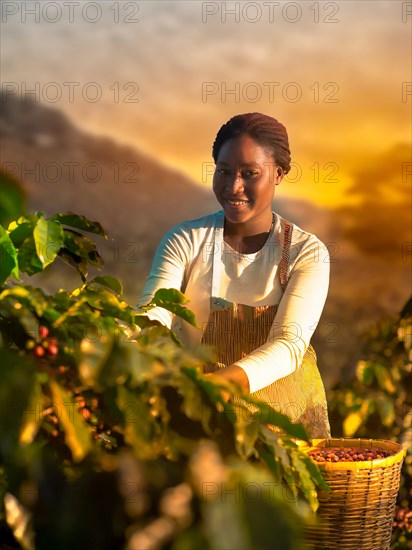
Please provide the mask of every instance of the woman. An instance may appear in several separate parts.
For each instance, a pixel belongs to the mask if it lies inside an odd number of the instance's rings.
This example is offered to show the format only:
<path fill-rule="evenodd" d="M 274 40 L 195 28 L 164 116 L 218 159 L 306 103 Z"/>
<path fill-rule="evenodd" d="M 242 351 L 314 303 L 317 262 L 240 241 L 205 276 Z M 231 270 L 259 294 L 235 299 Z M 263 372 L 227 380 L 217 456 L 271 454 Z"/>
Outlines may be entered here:
<path fill-rule="evenodd" d="M 152 309 L 148 315 L 173 329 L 187 346 L 202 342 L 214 346 L 217 352 L 217 363 L 205 366 L 205 371 L 237 383 L 242 389 L 305 425 L 311 437 L 328 437 L 330 433 L 324 388 L 316 364 L 316 357 L 310 341 L 322 311 L 327 294 L 329 278 L 329 256 L 326 248 L 316 237 L 271 211 L 275 188 L 290 169 L 290 152 L 286 128 L 273 118 L 259 113 L 236 115 L 220 128 L 215 140 L 212 153 L 216 166 L 213 182 L 214 193 L 223 210 L 199 219 L 182 223 L 167 233 L 157 250 L 151 271 L 139 303 L 147 305 L 158 288 L 177 288 L 186 294 L 201 330 L 192 327 L 162 308 Z"/>

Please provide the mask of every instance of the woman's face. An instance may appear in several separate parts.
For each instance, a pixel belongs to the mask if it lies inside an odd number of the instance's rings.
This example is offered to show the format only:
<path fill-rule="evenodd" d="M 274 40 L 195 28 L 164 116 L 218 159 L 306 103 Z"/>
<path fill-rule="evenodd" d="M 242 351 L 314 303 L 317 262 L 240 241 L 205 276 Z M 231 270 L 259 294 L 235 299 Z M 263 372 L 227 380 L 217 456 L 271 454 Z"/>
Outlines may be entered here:
<path fill-rule="evenodd" d="M 220 149 L 213 180 L 213 190 L 218 201 L 222 205 L 226 219 L 233 223 L 244 223 L 250 221 L 256 222 L 267 219 L 269 211 L 271 217 L 271 204 L 273 199 L 275 186 L 279 183 L 283 177 L 281 169 L 275 162 L 270 152 L 248 135 L 243 134 L 225 142 Z"/>

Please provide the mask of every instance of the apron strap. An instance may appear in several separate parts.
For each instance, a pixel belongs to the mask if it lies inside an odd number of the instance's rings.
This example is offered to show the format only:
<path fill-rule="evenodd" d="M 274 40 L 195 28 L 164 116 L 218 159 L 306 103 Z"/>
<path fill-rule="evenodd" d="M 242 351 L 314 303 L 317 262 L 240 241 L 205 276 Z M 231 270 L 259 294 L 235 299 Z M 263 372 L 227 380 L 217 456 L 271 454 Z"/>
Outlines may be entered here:
<path fill-rule="evenodd" d="M 280 280 L 283 291 L 285 290 L 288 281 L 289 273 L 289 260 L 291 244 L 292 233 L 293 227 L 290 222 L 286 221 L 285 224 L 285 230 L 283 242 L 282 253 L 280 262 L 279 266 Z"/>
<path fill-rule="evenodd" d="M 213 247 L 212 260 L 212 280 L 211 297 L 220 297 L 220 289 L 221 267 L 221 257 L 223 245 L 224 219 L 223 211 L 222 214 L 217 220 L 216 223 Z"/>

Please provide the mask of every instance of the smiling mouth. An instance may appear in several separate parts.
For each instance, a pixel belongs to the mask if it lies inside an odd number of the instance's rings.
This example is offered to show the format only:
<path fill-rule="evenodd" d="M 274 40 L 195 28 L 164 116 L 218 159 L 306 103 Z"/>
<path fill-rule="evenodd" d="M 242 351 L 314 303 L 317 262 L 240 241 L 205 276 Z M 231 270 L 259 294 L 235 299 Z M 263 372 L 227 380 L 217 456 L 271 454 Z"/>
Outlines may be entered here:
<path fill-rule="evenodd" d="M 246 200 L 235 200 L 225 199 L 225 202 L 231 206 L 235 207 L 239 207 L 247 205 L 250 202 Z"/>

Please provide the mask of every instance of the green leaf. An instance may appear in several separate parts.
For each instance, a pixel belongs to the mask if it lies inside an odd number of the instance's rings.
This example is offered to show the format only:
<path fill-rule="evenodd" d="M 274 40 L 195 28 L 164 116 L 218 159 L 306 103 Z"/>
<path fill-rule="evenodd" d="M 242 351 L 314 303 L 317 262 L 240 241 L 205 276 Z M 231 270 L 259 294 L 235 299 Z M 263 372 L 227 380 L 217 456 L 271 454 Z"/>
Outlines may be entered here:
<path fill-rule="evenodd" d="M 188 300 L 182 292 L 178 290 L 173 288 L 165 289 L 164 288 L 156 291 L 152 300 L 152 302 L 159 306 L 162 303 L 180 304 L 187 303 Z"/>
<path fill-rule="evenodd" d="M 209 545 L 207 544 L 206 535 L 200 532 L 199 528 L 193 525 L 181 532 L 179 531 L 171 542 L 170 550 L 197 550 L 200 548 L 204 550 L 211 550 Z"/>
<path fill-rule="evenodd" d="M 42 271 L 44 267 L 42 263 L 38 257 L 33 236 L 31 235 L 25 239 L 19 248 L 18 253 L 18 263 L 20 271 L 21 271 L 31 276 Z"/>
<path fill-rule="evenodd" d="M 407 351 L 412 349 L 412 320 L 407 318 L 403 318 L 400 322 L 397 331 L 397 336 L 400 342 L 404 342 L 404 346 Z M 412 297 L 410 301 L 412 302 Z"/>
<path fill-rule="evenodd" d="M 242 399 L 249 403 L 253 404 L 258 407 L 258 411 L 253 416 L 255 421 L 266 424 L 270 424 L 281 428 L 287 435 L 305 441 L 309 441 L 308 435 L 303 425 L 292 422 L 287 415 L 285 415 L 277 411 L 269 405 L 263 402 L 254 399 L 248 396 L 242 396 Z"/>
<path fill-rule="evenodd" d="M 68 392 L 54 380 L 50 380 L 49 384 L 51 391 L 56 414 L 59 419 L 60 423 L 64 430 L 66 438 L 66 442 L 70 449 L 75 462 L 81 462 L 92 448 L 91 433 L 90 429 L 79 412 L 77 404 Z"/>
<path fill-rule="evenodd" d="M 5 226 L 13 220 L 19 217 L 23 212 L 25 205 L 25 192 L 20 182 L 12 175 L 0 169 L 0 224 Z"/>
<path fill-rule="evenodd" d="M 391 398 L 387 397 L 385 394 L 381 393 L 376 397 L 376 406 L 382 422 L 384 426 L 390 427 L 394 422 L 396 418 L 396 413 L 394 404 Z"/>
<path fill-rule="evenodd" d="M 312 479 L 316 485 L 322 489 L 330 490 L 330 487 L 324 479 L 320 470 L 316 463 L 308 456 L 304 455 L 301 452 L 299 455 L 301 460 L 303 461 L 310 474 Z"/>
<path fill-rule="evenodd" d="M 33 309 L 40 318 L 43 315 L 44 311 L 48 304 L 47 300 L 43 292 L 40 288 L 36 288 L 29 286 L 16 285 L 11 288 L 5 289 L 0 295 L 0 301 L 9 298 L 15 299 Z M 21 307 L 15 308 L 14 315 L 18 318 Z"/>
<path fill-rule="evenodd" d="M 133 310 L 133 320 L 131 324 L 137 325 L 140 329 L 147 329 L 148 327 L 152 327 L 156 326 L 160 328 L 161 324 L 159 321 L 151 320 L 146 314 L 142 313 L 137 313 Z M 140 338 L 140 333 L 139 336 Z"/>
<path fill-rule="evenodd" d="M 282 467 L 284 471 L 288 471 L 290 468 L 290 457 L 286 449 L 282 444 L 282 440 L 270 429 L 264 425 L 260 427 L 260 438 L 266 445 L 270 449 L 271 453 L 270 454 L 278 464 L 277 465 Z M 270 457 L 266 456 L 264 461 L 269 462 L 268 458 Z M 262 452 L 263 457 L 263 449 L 258 452 Z M 278 467 L 276 467 L 276 471 L 278 471 Z M 259 442 L 257 447 L 260 447 Z"/>
<path fill-rule="evenodd" d="M 267 473 L 255 465 L 248 465 L 249 475 L 244 475 L 248 469 L 242 467 L 242 480 L 239 490 L 242 496 L 241 501 L 244 517 L 250 531 L 251 543 L 250 548 L 261 549 L 278 548 L 284 550 L 298 550 L 302 548 L 301 542 L 303 522 L 304 517 L 310 513 L 308 507 L 303 504 L 302 500 L 290 494 L 289 490 L 280 483 L 274 482 L 271 477 L 267 477 Z"/>
<path fill-rule="evenodd" d="M 67 290 L 61 289 L 58 292 L 53 295 L 52 299 L 53 303 L 58 309 L 62 309 L 66 310 L 72 305 L 72 301 L 70 295 Z"/>
<path fill-rule="evenodd" d="M 275 455 L 272 448 L 267 445 L 263 445 L 259 439 L 256 446 L 259 454 L 260 459 L 265 463 L 266 463 L 272 473 L 277 480 L 281 480 L 282 476 L 281 466 L 279 457 Z"/>
<path fill-rule="evenodd" d="M 35 550 L 34 540 L 35 536 L 33 526 L 31 521 L 31 515 L 27 508 L 11 493 L 6 493 L 3 500 L 3 504 L 5 512 L 5 518 L 6 522 L 13 533 L 14 537 L 19 544 L 19 548 L 23 550 Z"/>
<path fill-rule="evenodd" d="M 49 302 L 43 313 L 44 318 L 51 324 L 54 324 L 61 316 L 61 311 L 67 311 L 72 305 L 72 300 L 68 292 L 62 289 L 60 289 L 57 293 L 50 297 Z"/>
<path fill-rule="evenodd" d="M 29 224 L 33 229 L 37 222 L 40 217 L 44 217 L 44 213 L 40 212 L 36 212 L 22 216 L 16 220 L 13 221 L 9 224 L 8 229 L 9 232 L 12 232 L 21 225 L 24 224 Z"/>
<path fill-rule="evenodd" d="M 94 242 L 87 237 L 73 230 L 65 229 L 64 232 L 64 249 L 66 249 L 70 252 L 92 264 L 99 268 L 103 266 L 103 261 Z"/>
<path fill-rule="evenodd" d="M 319 501 L 318 503 L 316 488 L 306 465 L 299 454 L 292 453 L 292 459 L 293 465 L 298 475 L 298 484 L 304 495 L 309 503 L 313 512 L 316 512 L 319 506 Z"/>
<path fill-rule="evenodd" d="M 131 377 L 131 386 L 137 384 L 139 385 L 146 381 L 155 379 L 165 372 L 165 367 L 161 362 L 156 360 L 148 354 L 140 351 L 134 343 L 131 342 L 123 345 L 123 347 L 127 353 L 126 357 L 127 367 Z"/>
<path fill-rule="evenodd" d="M 188 302 L 187 298 L 185 297 L 183 293 L 176 289 L 159 289 L 155 294 L 149 304 L 141 308 L 145 310 L 155 306 L 161 307 L 175 314 L 193 326 L 198 328 L 195 319 L 194 313 L 181 304 Z"/>
<path fill-rule="evenodd" d="M 390 374 L 389 369 L 382 365 L 377 363 L 374 363 L 373 367 L 379 386 L 384 390 L 391 394 L 396 393 L 396 387 L 394 383 Z"/>
<path fill-rule="evenodd" d="M 21 428 L 19 442 L 22 445 L 26 445 L 32 443 L 40 427 L 41 419 L 40 413 L 41 411 L 42 398 L 43 396 L 41 386 L 37 377 L 36 376 L 31 392 L 28 405 L 25 412 L 24 418 L 24 422 Z"/>
<path fill-rule="evenodd" d="M 201 485 L 201 513 L 204 530 L 207 535 L 211 549 L 229 548 L 234 549 L 261 549 L 278 548 L 283 550 L 300 549 L 301 529 L 303 521 L 310 513 L 309 509 L 300 502 L 296 506 L 296 500 L 288 498 L 285 494 L 285 488 L 269 474 L 268 470 L 257 463 L 250 464 L 233 458 L 228 465 L 208 451 L 201 460 L 202 464 L 196 464 L 196 458 L 191 460 L 192 467 L 193 485 Z M 200 548 L 209 548 L 209 545 L 202 544 Z M 193 550 L 197 547 L 190 547 L 186 550 Z"/>
<path fill-rule="evenodd" d="M 369 362 L 365 361 L 359 361 L 356 367 L 356 376 L 359 381 L 368 386 L 373 382 L 374 372 L 372 367 Z"/>
<path fill-rule="evenodd" d="M 239 415 L 237 410 L 237 422 L 235 423 L 236 437 L 235 442 L 237 451 L 242 458 L 249 458 L 252 456 L 259 457 L 255 446 L 259 433 L 259 424 L 255 422 L 242 422 L 243 414 Z"/>
<path fill-rule="evenodd" d="M 49 218 L 49 220 L 53 220 L 67 226 L 72 227 L 91 233 L 100 235 L 107 238 L 107 234 L 99 222 L 89 220 L 89 219 L 84 216 L 76 214 L 72 212 L 68 212 L 64 213 L 59 213 L 54 215 Z"/>
<path fill-rule="evenodd" d="M 359 412 L 350 412 L 343 422 L 343 432 L 346 437 L 352 437 L 357 431 L 363 422 L 363 415 Z"/>
<path fill-rule="evenodd" d="M 237 422 L 237 412 L 234 406 L 233 402 L 227 401 L 227 395 L 235 395 L 239 393 L 239 389 L 238 385 L 228 380 L 222 379 L 219 380 L 199 375 L 198 371 L 194 368 L 183 367 L 182 371 L 186 374 L 193 380 L 195 380 L 197 385 L 203 390 L 213 405 L 218 405 L 222 409 L 224 414 L 232 425 Z M 204 421 L 205 430 L 208 426 L 206 424 L 206 420 L 208 420 L 209 412 L 207 408 L 205 408 Z"/>
<path fill-rule="evenodd" d="M 0 225 L 0 284 L 2 284 L 11 274 L 18 279 L 19 277 L 17 252 L 12 241 L 9 236 L 8 232 Z"/>
<path fill-rule="evenodd" d="M 135 343 L 132 342 L 120 344 L 113 339 L 111 348 L 109 353 L 101 368 L 98 379 L 98 383 L 100 387 L 109 387 L 124 384 L 127 380 L 131 388 L 139 387 L 145 381 L 153 379 L 164 373 L 164 366 L 138 350 Z"/>
<path fill-rule="evenodd" d="M 33 235 L 37 254 L 44 268 L 53 262 L 64 243 L 63 236 L 63 229 L 60 223 L 40 218 L 34 228 Z"/>
<path fill-rule="evenodd" d="M 358 430 L 366 421 L 369 416 L 374 410 L 374 406 L 373 399 L 365 398 L 359 402 L 359 404 L 353 407 L 353 409 L 344 420 L 343 425 L 344 434 L 349 437 L 353 436 Z"/>
<path fill-rule="evenodd" d="M 219 497 L 209 501 L 202 506 L 202 521 L 212 548 L 217 549 L 223 548 L 241 550 L 249 550 L 253 547 L 250 539 L 250 535 L 247 523 L 243 514 L 243 506 L 240 506 L 236 500 L 220 493 Z M 224 488 L 225 493 L 232 488 Z M 235 486 L 232 493 L 239 489 Z M 221 545 L 224 540 L 224 546 Z"/>
<path fill-rule="evenodd" d="M 0 348 L 0 402 L 2 405 L 2 414 L 0 414 L 0 462 L 7 463 L 13 460 L 19 444 L 19 436 L 22 424 L 24 423 L 24 416 L 29 402 L 34 380 L 34 367 L 33 362 L 28 356 L 20 356 L 15 352 L 4 348 Z"/>
<path fill-rule="evenodd" d="M 78 359 L 78 371 L 83 384 L 89 387 L 93 387 L 98 390 L 100 390 L 99 378 L 102 370 L 112 350 L 112 341 L 105 335 L 99 335 L 98 341 L 91 336 L 85 335 L 81 342 L 80 349 L 80 355 Z"/>
<path fill-rule="evenodd" d="M 92 307 L 102 311 L 105 315 L 117 318 L 129 323 L 133 323 L 135 318 L 134 312 L 126 302 L 121 300 L 111 292 L 110 292 L 103 288 L 96 289 L 88 286 L 83 295 L 88 304 Z"/>
<path fill-rule="evenodd" d="M 11 223 L 8 228 L 9 234 L 10 237 L 16 247 L 20 247 L 25 239 L 32 235 L 35 224 L 32 220 L 28 220 L 27 218 L 21 218 L 16 222 Z"/>
<path fill-rule="evenodd" d="M 205 408 L 200 389 L 198 385 L 189 377 L 184 375 L 178 377 L 177 384 L 178 391 L 184 398 L 182 405 L 183 412 L 191 419 L 194 420 L 205 421 Z M 188 372 L 187 367 L 183 371 Z"/>
<path fill-rule="evenodd" d="M 107 275 L 105 276 L 98 276 L 92 279 L 89 284 L 93 283 L 97 283 L 101 285 L 105 286 L 111 289 L 115 292 L 120 295 L 123 293 L 123 288 L 121 282 L 116 278 L 112 276 Z"/>
<path fill-rule="evenodd" d="M 36 316 L 38 311 L 42 312 L 42 304 L 38 303 L 37 296 L 38 289 L 27 288 L 18 286 L 3 290 L 0 296 L 1 320 L 1 330 L 3 335 L 7 341 L 12 342 L 19 348 L 24 348 L 28 338 L 35 338 L 37 333 L 38 321 Z"/>
<path fill-rule="evenodd" d="M 161 433 L 161 428 L 153 419 L 151 412 L 151 407 L 143 401 L 142 397 L 131 392 L 124 386 L 119 386 L 118 391 L 117 404 L 123 415 L 123 422 L 124 436 L 126 443 L 132 446 L 137 457 L 142 460 L 152 460 L 158 457 L 163 451 L 163 443 L 160 437 Z"/>

